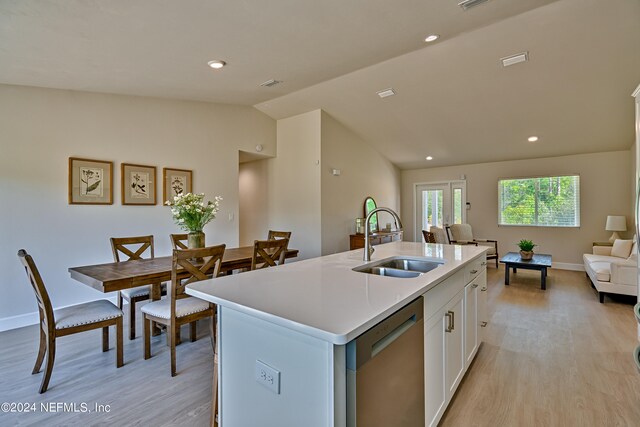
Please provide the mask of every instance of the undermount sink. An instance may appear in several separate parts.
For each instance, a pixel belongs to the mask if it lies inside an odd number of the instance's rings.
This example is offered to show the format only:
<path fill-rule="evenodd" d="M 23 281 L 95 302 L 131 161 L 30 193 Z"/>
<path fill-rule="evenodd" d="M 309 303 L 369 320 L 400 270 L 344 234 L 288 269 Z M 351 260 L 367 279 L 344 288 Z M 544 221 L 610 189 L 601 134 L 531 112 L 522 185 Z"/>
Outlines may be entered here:
<path fill-rule="evenodd" d="M 422 274 L 432 270 L 443 264 L 443 261 L 439 261 L 427 260 L 419 258 L 399 257 L 393 257 L 370 263 L 357 267 L 353 268 L 354 271 L 383 276 L 402 278 L 415 278 Z"/>

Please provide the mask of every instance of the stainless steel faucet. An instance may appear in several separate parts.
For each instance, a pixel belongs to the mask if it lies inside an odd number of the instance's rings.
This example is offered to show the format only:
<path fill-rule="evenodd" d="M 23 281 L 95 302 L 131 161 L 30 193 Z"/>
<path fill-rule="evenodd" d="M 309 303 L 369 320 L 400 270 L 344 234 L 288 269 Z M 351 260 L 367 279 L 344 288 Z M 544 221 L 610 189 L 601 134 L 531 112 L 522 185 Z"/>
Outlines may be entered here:
<path fill-rule="evenodd" d="M 363 260 L 368 263 L 371 259 L 371 256 L 374 251 L 374 249 L 370 243 L 370 228 L 369 224 L 371 218 L 375 213 L 383 211 L 389 213 L 394 217 L 396 224 L 396 228 L 400 230 L 404 227 L 397 213 L 390 208 L 382 207 L 378 207 L 370 212 L 367 216 L 365 222 L 364 254 Z"/>

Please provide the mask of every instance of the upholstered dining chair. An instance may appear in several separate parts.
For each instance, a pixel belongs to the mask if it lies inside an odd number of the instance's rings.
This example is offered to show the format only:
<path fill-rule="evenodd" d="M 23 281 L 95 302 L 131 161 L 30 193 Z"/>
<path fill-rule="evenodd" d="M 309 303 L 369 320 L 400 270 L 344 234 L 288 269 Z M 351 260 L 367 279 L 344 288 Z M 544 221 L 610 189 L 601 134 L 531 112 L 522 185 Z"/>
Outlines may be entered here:
<path fill-rule="evenodd" d="M 39 391 L 40 395 L 47 391 L 55 360 L 57 338 L 73 334 L 101 328 L 102 332 L 102 348 L 104 353 L 109 350 L 109 326 L 115 326 L 116 332 L 116 368 L 123 366 L 123 314 L 121 310 L 108 300 L 99 300 L 67 307 L 53 311 L 51 301 L 42 278 L 33 259 L 25 250 L 18 250 L 18 256 L 25 269 L 27 276 L 36 296 L 40 320 L 39 326 L 40 332 L 39 350 L 32 374 L 39 373 L 46 355 L 45 369 Z"/>
<path fill-rule="evenodd" d="M 480 239 L 474 238 L 472 228 L 469 224 L 453 224 L 446 227 L 447 235 L 450 244 L 471 244 L 475 245 L 488 246 L 489 248 L 486 253 L 487 260 L 495 258 L 496 268 L 498 268 L 498 244 L 497 240 L 489 239 Z"/>
<path fill-rule="evenodd" d="M 432 232 L 424 230 L 422 230 L 422 232 L 425 243 L 436 243 L 436 241 L 435 234 Z"/>
<path fill-rule="evenodd" d="M 142 259 L 147 258 L 154 258 L 154 240 L 152 235 L 131 237 L 111 238 L 110 239 L 114 261 L 117 262 Z M 129 301 L 129 318 L 130 322 L 129 333 L 129 339 L 134 340 L 136 333 L 135 329 L 136 323 L 136 303 L 147 300 L 151 298 L 151 284 L 119 291 L 117 298 L 119 308 L 123 309 L 123 300 Z M 162 295 L 166 295 L 166 290 L 164 287 L 160 290 Z"/>
<path fill-rule="evenodd" d="M 184 233 L 186 234 L 170 234 L 170 237 L 173 249 L 188 249 L 188 244 L 186 243 L 188 240 L 188 234 Z"/>
<path fill-rule="evenodd" d="M 176 376 L 176 342 L 179 335 L 180 327 L 185 324 L 190 324 L 190 338 L 192 342 L 196 340 L 196 321 L 205 318 L 215 316 L 214 305 L 206 301 L 185 294 L 185 288 L 188 284 L 218 276 L 225 249 L 225 244 L 215 246 L 195 249 L 179 250 L 173 250 L 171 280 L 168 292 L 168 298 L 148 303 L 142 307 L 144 327 L 144 359 L 149 359 L 151 355 L 151 322 L 161 323 L 167 327 L 167 336 L 169 340 L 171 365 L 171 376 Z M 212 328 L 211 335 L 212 345 L 215 353 L 215 328 Z"/>
<path fill-rule="evenodd" d="M 269 230 L 268 233 L 268 240 L 271 240 L 286 239 L 290 240 L 291 234 L 291 232 L 287 231 L 281 231 Z"/>
<path fill-rule="evenodd" d="M 284 264 L 289 241 L 287 237 L 282 239 L 272 240 L 258 240 L 254 241 L 254 250 L 252 255 L 251 270 L 255 270 Z"/>
<path fill-rule="evenodd" d="M 445 230 L 442 228 L 434 226 L 430 226 L 430 233 L 432 233 L 435 240 L 435 243 L 444 244 L 445 244 L 449 243 L 446 234 Z"/>

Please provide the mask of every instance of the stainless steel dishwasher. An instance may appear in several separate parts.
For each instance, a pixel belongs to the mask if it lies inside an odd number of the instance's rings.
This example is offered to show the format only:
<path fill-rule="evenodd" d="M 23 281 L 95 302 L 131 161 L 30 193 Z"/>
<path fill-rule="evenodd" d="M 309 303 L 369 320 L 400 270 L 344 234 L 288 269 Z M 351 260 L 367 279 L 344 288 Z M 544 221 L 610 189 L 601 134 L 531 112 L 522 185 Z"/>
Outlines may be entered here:
<path fill-rule="evenodd" d="M 410 427 L 417 426 L 424 427 L 425 423 L 424 407 L 425 403 L 424 386 L 424 341 L 423 300 L 421 296 L 347 344 L 347 427 Z"/>

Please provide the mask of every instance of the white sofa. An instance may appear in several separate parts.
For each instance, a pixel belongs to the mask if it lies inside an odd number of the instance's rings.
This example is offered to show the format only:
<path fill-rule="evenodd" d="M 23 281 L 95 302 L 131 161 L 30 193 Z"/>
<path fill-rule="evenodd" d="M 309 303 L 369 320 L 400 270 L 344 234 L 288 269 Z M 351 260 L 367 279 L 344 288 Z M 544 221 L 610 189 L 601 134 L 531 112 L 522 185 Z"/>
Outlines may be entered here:
<path fill-rule="evenodd" d="M 638 285 L 637 245 L 630 240 L 616 240 L 613 246 L 593 246 L 593 254 L 584 254 L 583 258 L 585 271 L 599 295 L 600 302 L 604 304 L 604 297 L 606 293 L 629 295 L 637 295 Z"/>

